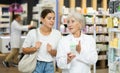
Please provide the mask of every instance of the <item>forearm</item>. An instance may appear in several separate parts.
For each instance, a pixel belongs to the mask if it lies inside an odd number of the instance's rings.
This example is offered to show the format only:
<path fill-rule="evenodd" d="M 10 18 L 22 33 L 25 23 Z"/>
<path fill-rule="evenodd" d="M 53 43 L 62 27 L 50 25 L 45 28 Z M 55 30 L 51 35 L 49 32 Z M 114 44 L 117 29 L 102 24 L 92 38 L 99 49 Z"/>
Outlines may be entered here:
<path fill-rule="evenodd" d="M 36 52 L 38 50 L 34 47 L 26 47 L 28 48 L 23 48 L 22 50 L 24 54 L 28 54 Z"/>
<path fill-rule="evenodd" d="M 97 53 L 92 52 L 94 53 L 93 54 L 85 55 L 85 54 L 78 57 L 77 60 L 84 63 L 88 65 L 92 65 L 95 64 L 98 58 L 98 57 Z"/>

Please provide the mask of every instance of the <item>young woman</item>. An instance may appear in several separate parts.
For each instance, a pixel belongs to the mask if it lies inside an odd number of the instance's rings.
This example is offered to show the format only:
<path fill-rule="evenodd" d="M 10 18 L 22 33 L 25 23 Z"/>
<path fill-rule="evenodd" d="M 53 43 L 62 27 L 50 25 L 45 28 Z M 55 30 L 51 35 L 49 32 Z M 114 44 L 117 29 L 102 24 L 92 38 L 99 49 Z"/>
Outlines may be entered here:
<path fill-rule="evenodd" d="M 37 36 L 38 38 L 36 38 L 36 33 L 35 29 L 30 31 L 28 34 L 26 39 L 25 40 L 23 44 L 23 53 L 26 54 L 32 53 L 38 51 L 37 60 L 37 64 L 35 69 L 33 73 L 54 73 L 53 58 L 55 55 L 56 57 L 56 51 L 58 42 L 61 37 L 61 33 L 58 31 L 54 29 L 53 30 L 53 26 L 55 21 L 55 14 L 53 10 L 49 9 L 44 9 L 41 13 L 41 18 L 42 24 L 37 30 L 38 36 Z M 35 40 L 37 39 L 37 41 Z"/>
<path fill-rule="evenodd" d="M 98 55 L 97 54 L 95 41 L 93 37 L 88 35 L 83 34 L 81 30 L 82 30 L 85 25 L 85 20 L 83 15 L 82 15 L 77 12 L 74 11 L 72 12 L 68 15 L 68 28 L 70 32 L 71 33 L 67 36 L 63 37 L 60 41 L 58 45 L 57 54 L 57 60 L 58 68 L 59 66 L 62 70 L 62 73 L 90 73 L 90 66 L 96 63 L 97 59 L 98 59 Z"/>

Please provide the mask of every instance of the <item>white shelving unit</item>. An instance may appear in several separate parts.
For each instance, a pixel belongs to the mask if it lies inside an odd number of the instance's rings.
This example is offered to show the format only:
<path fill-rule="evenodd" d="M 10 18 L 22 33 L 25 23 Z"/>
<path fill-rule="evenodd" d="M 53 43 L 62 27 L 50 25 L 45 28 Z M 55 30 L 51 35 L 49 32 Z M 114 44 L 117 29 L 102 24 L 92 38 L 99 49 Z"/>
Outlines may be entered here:
<path fill-rule="evenodd" d="M 85 15 L 86 19 L 86 26 L 85 30 L 84 30 L 86 34 L 90 35 L 94 35 L 95 40 L 96 38 L 96 43 L 97 47 L 96 48 L 100 51 L 98 52 L 107 51 L 108 47 L 107 49 L 108 43 L 108 38 L 107 23 L 107 17 L 109 17 L 109 15 L 95 14 L 97 15 L 93 14 L 94 15 L 90 14 L 87 14 Z M 103 55 L 99 55 L 99 60 L 106 60 L 107 59 L 107 55 L 105 54 Z"/>
<path fill-rule="evenodd" d="M 109 44 L 110 42 L 108 53 L 108 63 L 109 69 L 109 73 L 120 73 L 120 30 L 117 28 L 112 28 L 110 30 L 109 28 L 110 40 Z"/>
<path fill-rule="evenodd" d="M 0 34 L 10 33 L 10 13 L 8 11 L 8 7 L 0 7 Z"/>

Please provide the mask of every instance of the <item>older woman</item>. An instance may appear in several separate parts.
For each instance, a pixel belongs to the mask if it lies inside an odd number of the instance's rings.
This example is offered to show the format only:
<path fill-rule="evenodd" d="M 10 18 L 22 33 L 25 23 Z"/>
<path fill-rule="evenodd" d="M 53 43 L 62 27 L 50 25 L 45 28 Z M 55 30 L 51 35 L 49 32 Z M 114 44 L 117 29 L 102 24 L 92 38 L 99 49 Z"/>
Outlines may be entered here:
<path fill-rule="evenodd" d="M 85 25 L 85 21 L 84 16 L 80 14 L 77 12 L 74 11 L 72 12 L 68 15 L 68 28 L 70 32 L 70 34 L 69 35 L 62 38 L 59 43 L 57 51 L 57 61 L 58 67 L 62 69 L 62 73 L 91 73 L 90 70 L 90 66 L 96 63 L 96 62 L 98 58 L 97 52 L 96 49 L 96 45 L 95 41 L 93 37 L 89 35 L 86 35 L 81 31 Z"/>

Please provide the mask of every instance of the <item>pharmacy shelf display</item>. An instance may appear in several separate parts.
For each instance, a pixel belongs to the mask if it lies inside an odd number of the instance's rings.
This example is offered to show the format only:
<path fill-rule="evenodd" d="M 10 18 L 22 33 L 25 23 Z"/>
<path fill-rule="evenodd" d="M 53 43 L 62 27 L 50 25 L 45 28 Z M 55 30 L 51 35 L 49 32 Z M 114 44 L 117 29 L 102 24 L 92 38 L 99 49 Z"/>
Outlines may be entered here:
<path fill-rule="evenodd" d="M 0 34 L 6 34 L 10 33 L 10 14 L 8 10 L 8 7 L 0 7 Z"/>
<path fill-rule="evenodd" d="M 110 29 L 109 30 L 110 39 L 109 43 L 108 56 L 108 63 L 109 69 L 109 73 L 120 73 L 120 30 L 117 28 L 112 28 Z"/>
<path fill-rule="evenodd" d="M 90 35 L 94 35 L 94 36 L 96 39 L 96 47 L 98 51 L 99 56 L 98 59 L 99 59 L 97 63 L 97 68 L 106 68 L 107 57 L 108 43 L 109 45 L 108 41 L 108 39 L 109 41 L 108 36 L 109 38 L 108 31 L 107 27 L 108 21 L 107 22 L 109 15 L 101 14 L 86 14 L 85 17 L 86 21 L 86 25 L 84 31 L 86 34 Z"/>

